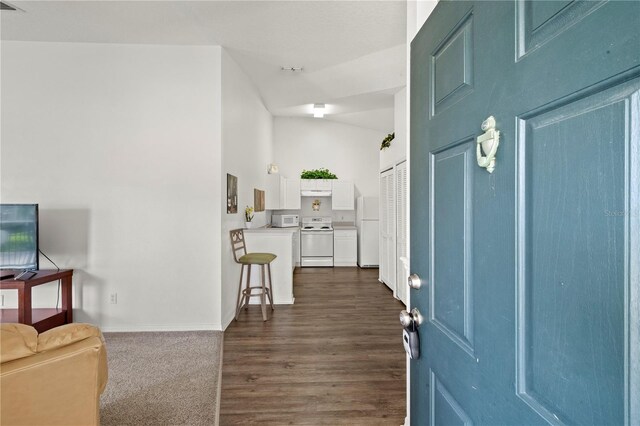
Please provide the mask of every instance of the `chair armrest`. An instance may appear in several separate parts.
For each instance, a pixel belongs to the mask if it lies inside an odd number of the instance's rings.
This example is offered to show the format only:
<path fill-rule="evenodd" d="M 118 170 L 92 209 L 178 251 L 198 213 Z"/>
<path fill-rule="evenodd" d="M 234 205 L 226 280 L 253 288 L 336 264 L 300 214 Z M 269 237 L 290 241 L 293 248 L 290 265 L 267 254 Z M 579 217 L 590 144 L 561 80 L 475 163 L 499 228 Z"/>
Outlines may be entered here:
<path fill-rule="evenodd" d="M 93 336 L 65 346 L 40 352 L 28 357 L 5 363 L 0 366 L 0 390 L 2 397 L 0 415 L 0 425 L 99 425 L 99 397 L 106 384 L 106 350 L 101 337 Z"/>
<path fill-rule="evenodd" d="M 90 337 L 97 337 L 103 340 L 102 334 L 98 328 L 90 324 L 78 323 L 71 323 L 51 329 L 38 335 L 37 344 L 37 352 L 42 352 L 54 349 L 72 344 Z"/>

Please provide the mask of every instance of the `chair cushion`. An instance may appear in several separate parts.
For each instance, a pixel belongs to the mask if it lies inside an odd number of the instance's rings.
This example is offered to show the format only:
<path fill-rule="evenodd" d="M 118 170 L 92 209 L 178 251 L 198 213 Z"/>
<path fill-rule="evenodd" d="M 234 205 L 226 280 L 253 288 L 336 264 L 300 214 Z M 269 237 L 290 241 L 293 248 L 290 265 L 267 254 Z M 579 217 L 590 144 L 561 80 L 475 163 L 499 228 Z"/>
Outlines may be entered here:
<path fill-rule="evenodd" d="M 41 352 L 69 345 L 78 341 L 86 339 L 94 336 L 102 339 L 102 335 L 99 329 L 91 324 L 79 323 L 71 323 L 48 330 L 38 336 L 37 351 Z"/>
<path fill-rule="evenodd" d="M 30 356 L 37 352 L 37 344 L 38 334 L 35 328 L 23 324 L 11 323 L 4 323 L 0 325 L 0 363 L 8 362 L 13 360 Z"/>
<path fill-rule="evenodd" d="M 255 264 L 259 265 L 268 264 L 274 260 L 277 256 L 271 253 L 248 253 L 239 258 L 239 262 L 243 264 Z"/>

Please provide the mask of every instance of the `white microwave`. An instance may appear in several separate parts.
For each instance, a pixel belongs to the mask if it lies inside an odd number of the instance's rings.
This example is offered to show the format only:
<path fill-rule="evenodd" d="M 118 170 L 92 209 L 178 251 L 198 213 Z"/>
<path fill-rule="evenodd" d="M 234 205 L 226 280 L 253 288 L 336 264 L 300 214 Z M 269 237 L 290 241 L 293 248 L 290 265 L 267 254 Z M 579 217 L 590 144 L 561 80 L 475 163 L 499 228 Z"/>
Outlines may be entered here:
<path fill-rule="evenodd" d="M 295 227 L 299 226 L 299 216 L 291 214 L 285 214 L 281 215 L 272 215 L 272 227 L 278 227 L 282 228 L 287 227 Z"/>

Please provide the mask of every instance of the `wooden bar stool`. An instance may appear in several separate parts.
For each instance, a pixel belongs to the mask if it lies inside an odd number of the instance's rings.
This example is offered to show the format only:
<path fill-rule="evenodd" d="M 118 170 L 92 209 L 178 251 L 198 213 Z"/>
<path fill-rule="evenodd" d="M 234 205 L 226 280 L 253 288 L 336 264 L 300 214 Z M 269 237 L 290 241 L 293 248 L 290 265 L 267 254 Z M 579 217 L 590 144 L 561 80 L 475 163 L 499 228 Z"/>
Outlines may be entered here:
<path fill-rule="evenodd" d="M 237 308 L 235 318 L 236 321 L 243 306 L 248 306 L 249 301 L 252 296 L 260 296 L 263 321 L 267 321 L 266 300 L 268 296 L 271 308 L 273 311 L 272 284 L 270 264 L 277 256 L 271 253 L 247 253 L 243 230 L 241 229 L 230 230 L 230 234 L 232 245 L 232 249 L 235 262 L 242 265 L 239 286 Z M 261 286 L 251 286 L 251 265 L 259 265 L 261 272 Z M 244 289 L 242 289 L 245 265 L 247 267 L 246 284 Z M 265 265 L 268 272 L 268 279 L 269 285 L 267 289 L 265 281 Z M 242 255 L 238 257 L 240 250 Z M 256 293 L 251 292 L 255 289 Z"/>

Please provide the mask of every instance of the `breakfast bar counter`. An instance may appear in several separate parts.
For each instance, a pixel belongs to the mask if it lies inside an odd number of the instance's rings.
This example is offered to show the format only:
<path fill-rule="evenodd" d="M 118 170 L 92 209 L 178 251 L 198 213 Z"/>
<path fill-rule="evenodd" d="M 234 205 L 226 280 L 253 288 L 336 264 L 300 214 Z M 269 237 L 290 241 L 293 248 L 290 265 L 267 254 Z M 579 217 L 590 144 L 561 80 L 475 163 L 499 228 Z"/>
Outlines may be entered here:
<path fill-rule="evenodd" d="M 293 283 L 293 271 L 296 265 L 299 249 L 299 230 L 297 227 L 293 228 L 273 228 L 261 227 L 263 228 L 245 229 L 244 232 L 247 252 L 252 252 L 273 253 L 278 257 L 272 262 L 271 267 L 273 283 L 272 282 L 274 304 L 294 304 Z M 253 266 L 251 273 L 251 279 L 252 285 L 259 285 L 260 275 L 260 270 L 257 266 Z M 256 297 L 251 302 L 253 305 L 259 303 Z"/>

